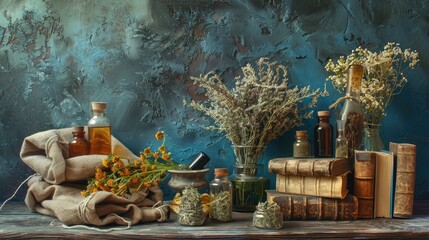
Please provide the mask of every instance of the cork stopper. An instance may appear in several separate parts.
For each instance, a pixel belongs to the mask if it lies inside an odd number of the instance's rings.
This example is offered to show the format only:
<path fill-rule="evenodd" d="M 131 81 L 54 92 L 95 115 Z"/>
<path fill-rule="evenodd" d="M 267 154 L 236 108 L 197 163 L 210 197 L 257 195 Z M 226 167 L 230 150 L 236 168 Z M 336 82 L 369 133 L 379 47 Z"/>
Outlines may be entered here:
<path fill-rule="evenodd" d="M 76 132 L 76 133 L 80 132 L 84 132 L 84 126 L 75 126 L 72 128 L 72 132 Z"/>
<path fill-rule="evenodd" d="M 306 137 L 307 135 L 307 131 L 305 130 L 300 130 L 296 131 L 296 136 L 299 137 Z"/>
<path fill-rule="evenodd" d="M 330 112 L 328 111 L 318 111 L 318 113 L 317 113 L 319 117 L 329 117 L 330 116 Z"/>
<path fill-rule="evenodd" d="M 92 110 L 94 112 L 104 112 L 106 108 L 107 104 L 106 102 L 91 102 Z"/>
<path fill-rule="evenodd" d="M 214 171 L 214 176 L 228 176 L 228 172 L 227 168 L 215 168 Z"/>

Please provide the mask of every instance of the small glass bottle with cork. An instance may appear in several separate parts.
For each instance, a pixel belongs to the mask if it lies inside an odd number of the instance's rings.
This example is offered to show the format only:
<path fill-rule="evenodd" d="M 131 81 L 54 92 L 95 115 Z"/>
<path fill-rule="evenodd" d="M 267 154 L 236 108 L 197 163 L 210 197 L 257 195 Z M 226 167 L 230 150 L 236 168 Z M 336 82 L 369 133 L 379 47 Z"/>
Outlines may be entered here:
<path fill-rule="evenodd" d="M 89 143 L 90 147 L 89 154 L 96 154 L 107 155 L 111 154 L 111 130 L 110 123 L 109 119 L 105 115 L 105 111 L 107 104 L 106 102 L 92 102 L 91 104 L 92 108 L 93 116 L 88 123 L 88 133 Z"/>
<path fill-rule="evenodd" d="M 72 128 L 73 139 L 69 142 L 68 148 L 69 146 L 69 158 L 76 157 L 76 156 L 87 155 L 89 151 L 89 145 L 86 139 L 85 140 L 85 135 L 84 126 L 76 126 Z"/>
<path fill-rule="evenodd" d="M 232 184 L 228 177 L 228 172 L 226 168 L 215 168 L 214 173 L 215 178 L 211 181 L 210 186 L 211 205 L 209 214 L 211 219 L 212 219 L 224 222 L 228 222 L 232 221 Z"/>
<path fill-rule="evenodd" d="M 308 139 L 308 134 L 306 130 L 298 130 L 300 131 L 296 131 L 296 139 L 293 145 L 293 157 L 297 158 L 301 158 L 310 157 L 311 153 L 311 147 L 310 143 Z"/>
<path fill-rule="evenodd" d="M 333 157 L 333 126 L 330 124 L 329 119 L 330 114 L 329 111 L 318 111 L 318 122 L 314 128 L 314 139 L 313 143 L 314 149 L 314 156 L 317 158 L 328 158 Z"/>

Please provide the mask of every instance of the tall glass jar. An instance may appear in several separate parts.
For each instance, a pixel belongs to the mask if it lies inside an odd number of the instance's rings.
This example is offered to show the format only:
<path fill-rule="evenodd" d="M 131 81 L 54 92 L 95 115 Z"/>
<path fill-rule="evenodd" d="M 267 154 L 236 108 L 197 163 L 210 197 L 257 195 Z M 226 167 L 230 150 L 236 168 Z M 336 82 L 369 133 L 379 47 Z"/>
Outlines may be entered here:
<path fill-rule="evenodd" d="M 210 182 L 210 191 L 211 201 L 210 212 L 209 214 L 211 219 L 212 219 L 224 222 L 228 222 L 232 220 L 232 184 L 228 177 L 228 172 L 226 168 L 216 168 L 214 171 L 215 178 Z"/>
<path fill-rule="evenodd" d="M 111 154 L 111 130 L 110 123 L 109 119 L 105 115 L 105 111 L 107 103 L 105 102 L 91 102 L 92 107 L 93 117 L 89 120 L 88 125 L 89 141 L 90 147 L 89 154 L 98 154 L 107 155 Z"/>
<path fill-rule="evenodd" d="M 314 149 L 314 156 L 318 158 L 324 158 L 333 157 L 333 127 L 329 122 L 329 118 L 330 114 L 329 111 L 318 111 L 318 122 L 314 128 L 314 139 L 313 143 Z"/>
<path fill-rule="evenodd" d="M 85 134 L 84 127 L 82 126 L 76 126 L 72 128 L 73 139 L 69 142 L 69 158 L 83 155 L 87 155 L 89 150 L 89 145 L 86 139 L 85 138 Z"/>
<path fill-rule="evenodd" d="M 306 130 L 299 130 L 301 131 L 296 131 L 296 139 L 293 145 L 293 157 L 297 158 L 301 158 L 310 157 L 311 153 L 311 147 L 310 143 L 308 139 L 308 134 Z"/>

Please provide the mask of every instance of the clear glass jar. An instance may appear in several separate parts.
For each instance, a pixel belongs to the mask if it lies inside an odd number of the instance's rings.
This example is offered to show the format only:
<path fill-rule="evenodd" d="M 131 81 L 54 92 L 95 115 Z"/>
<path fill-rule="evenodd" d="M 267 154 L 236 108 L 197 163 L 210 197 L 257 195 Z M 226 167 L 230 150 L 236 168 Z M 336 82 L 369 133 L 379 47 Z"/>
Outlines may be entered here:
<path fill-rule="evenodd" d="M 283 215 L 280 208 L 277 204 L 269 204 L 267 202 L 258 204 L 257 210 L 253 213 L 253 226 L 257 227 L 258 228 L 277 229 L 281 229 L 283 226 Z M 271 207 L 267 208 L 264 208 L 268 205 Z M 263 205 L 263 208 L 260 208 L 261 205 Z"/>
<path fill-rule="evenodd" d="M 83 155 L 87 155 L 89 151 L 89 145 L 86 139 L 85 138 L 85 134 L 84 127 L 82 126 L 76 126 L 72 128 L 73 139 L 69 142 L 69 158 Z"/>
<path fill-rule="evenodd" d="M 219 221 L 226 222 L 232 221 L 232 193 L 233 195 L 232 188 L 232 182 L 228 178 L 228 172 L 226 168 L 216 168 L 214 171 L 215 178 L 210 182 L 210 188 L 211 204 L 210 211 L 209 215 L 211 219 L 214 219 Z"/>
<path fill-rule="evenodd" d="M 306 130 L 299 130 L 301 131 L 296 131 L 296 139 L 293 145 L 293 157 L 298 158 L 303 158 L 308 157 L 312 154 L 311 153 L 310 147 L 311 147 L 310 143 L 308 139 L 308 134 Z"/>
<path fill-rule="evenodd" d="M 111 154 L 111 130 L 110 123 L 109 119 L 105 116 L 106 102 L 91 102 L 92 107 L 93 117 L 89 120 L 88 125 L 88 133 L 89 143 L 90 147 L 89 154 L 98 154 L 107 155 Z"/>
<path fill-rule="evenodd" d="M 318 122 L 314 128 L 314 139 L 313 143 L 314 149 L 314 156 L 320 158 L 328 158 L 333 156 L 333 127 L 329 122 L 329 118 L 330 114 L 329 111 L 318 111 Z"/>
<path fill-rule="evenodd" d="M 345 120 L 337 120 L 337 137 L 335 141 L 335 157 L 348 157 L 348 141 L 344 133 L 345 124 Z"/>

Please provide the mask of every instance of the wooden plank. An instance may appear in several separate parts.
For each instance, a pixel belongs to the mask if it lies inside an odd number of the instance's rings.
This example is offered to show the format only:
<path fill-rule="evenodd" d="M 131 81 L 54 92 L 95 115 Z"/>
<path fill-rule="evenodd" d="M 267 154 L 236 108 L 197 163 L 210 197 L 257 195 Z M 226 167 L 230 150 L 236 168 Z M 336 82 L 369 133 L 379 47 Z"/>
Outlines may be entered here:
<path fill-rule="evenodd" d="M 429 238 L 429 215 L 418 215 L 411 219 L 375 219 L 351 221 L 285 221 L 282 229 L 278 230 L 259 229 L 252 226 L 252 213 L 233 213 L 233 222 L 227 223 L 208 222 L 203 226 L 182 226 L 177 223 L 175 215 L 173 213 L 169 221 L 162 223 L 138 224 L 128 230 L 105 233 L 84 229 L 68 229 L 50 226 L 54 218 L 29 211 L 25 205 L 14 203 L 8 203 L 0 213 L 0 239 L 37 239 L 50 238 L 73 239 L 101 239 L 105 240 L 114 239 L 211 239 L 261 239 L 266 238 L 283 239 L 287 238 L 302 239 L 335 239 L 368 238 L 384 239 Z M 119 227 L 115 225 L 109 227 Z"/>

